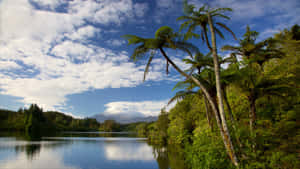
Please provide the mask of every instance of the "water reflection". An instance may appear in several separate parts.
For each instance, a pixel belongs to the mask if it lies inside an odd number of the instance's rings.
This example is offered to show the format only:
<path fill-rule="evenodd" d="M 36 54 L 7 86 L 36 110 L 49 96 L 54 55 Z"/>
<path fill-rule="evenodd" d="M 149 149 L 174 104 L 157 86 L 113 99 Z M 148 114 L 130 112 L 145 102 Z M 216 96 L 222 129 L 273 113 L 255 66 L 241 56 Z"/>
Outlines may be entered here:
<path fill-rule="evenodd" d="M 28 141 L 28 137 L 24 135 L 23 139 L 18 138 L 8 137 L 0 138 L 0 168 L 3 169 L 79 169 L 78 167 L 74 167 L 70 165 L 65 165 L 63 161 L 63 156 L 59 153 L 54 151 L 55 149 L 64 146 L 72 142 L 64 142 L 52 141 L 54 142 L 46 141 Z M 30 137 L 29 140 L 33 140 Z M 51 163 L 51 165 L 48 164 Z M 13 152 L 15 153 L 10 153 Z"/>
<path fill-rule="evenodd" d="M 185 169 L 186 167 L 184 160 L 184 156 L 182 148 L 178 146 L 170 145 L 166 147 L 164 146 L 152 145 L 153 151 L 153 155 L 157 161 L 158 165 L 159 165 L 159 169 Z"/>
<path fill-rule="evenodd" d="M 104 149 L 106 158 L 110 160 L 123 160 L 121 161 L 128 160 L 138 160 L 149 161 L 154 160 L 152 153 L 152 148 L 143 142 L 133 144 L 129 142 L 124 142 L 126 143 L 118 144 L 114 144 L 109 143 L 105 145 Z"/>
<path fill-rule="evenodd" d="M 78 169 L 80 168 L 71 165 L 67 165 L 63 162 L 63 158 L 61 154 L 51 151 L 53 150 L 45 149 L 40 149 L 40 154 L 39 152 L 38 158 L 33 158 L 30 160 L 28 160 L 28 153 L 18 153 L 18 155 L 14 157 L 11 157 L 7 159 L 1 159 L 0 162 L 0 168 L 3 169 Z M 29 155 L 30 156 L 32 156 L 32 154 Z"/>
<path fill-rule="evenodd" d="M 153 147 L 153 154 L 156 159 L 160 169 L 168 169 L 169 167 L 169 163 L 168 154 L 165 147 Z"/>
<path fill-rule="evenodd" d="M 116 137 L 110 134 L 105 137 L 92 137 L 90 136 L 98 133 L 89 133 L 87 138 L 76 134 L 71 137 L 69 132 L 68 134 L 60 134 L 59 137 L 39 137 L 41 138 L 24 136 L 8 137 L 0 137 L 0 169 L 36 169 L 40 168 L 45 169 L 114 169 L 124 169 L 184 169 L 184 164 L 182 156 L 178 152 L 179 148 L 167 147 L 167 148 L 148 145 L 143 138 L 123 137 L 119 134 Z"/>

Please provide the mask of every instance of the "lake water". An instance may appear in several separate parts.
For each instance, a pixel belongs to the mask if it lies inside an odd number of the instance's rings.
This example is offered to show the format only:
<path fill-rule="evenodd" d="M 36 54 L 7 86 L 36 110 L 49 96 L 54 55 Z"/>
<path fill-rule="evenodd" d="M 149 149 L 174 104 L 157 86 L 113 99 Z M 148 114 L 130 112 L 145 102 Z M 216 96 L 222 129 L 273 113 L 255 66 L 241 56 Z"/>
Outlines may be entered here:
<path fill-rule="evenodd" d="M 68 133 L 61 133 L 54 136 L 35 137 L 31 137 L 27 135 L 18 134 L 6 134 L 0 133 L 0 169 L 170 169 L 184 169 L 184 162 L 176 152 L 170 150 L 170 148 L 158 148 L 155 146 L 150 146 L 147 142 L 145 138 L 137 138 L 133 133 L 111 133 L 89 132 L 70 132 Z"/>

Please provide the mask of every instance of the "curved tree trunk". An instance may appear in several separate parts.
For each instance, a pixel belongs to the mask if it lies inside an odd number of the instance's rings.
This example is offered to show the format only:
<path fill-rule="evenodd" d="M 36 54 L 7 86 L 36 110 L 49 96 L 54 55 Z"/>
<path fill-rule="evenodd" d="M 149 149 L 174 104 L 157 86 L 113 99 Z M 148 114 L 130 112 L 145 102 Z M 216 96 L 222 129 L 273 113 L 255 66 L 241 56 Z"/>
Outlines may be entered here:
<path fill-rule="evenodd" d="M 190 79 L 199 86 L 205 95 L 208 100 L 210 104 L 216 119 L 218 127 L 219 127 L 220 133 L 224 143 L 225 147 L 230 158 L 235 165 L 238 166 L 237 160 L 233 147 L 230 136 L 228 130 L 223 129 L 222 124 L 222 123 L 217 106 L 217 105 L 213 100 L 213 99 L 203 84 L 195 78 L 194 77 L 187 74 L 178 67 L 166 54 L 162 48 L 159 48 L 161 52 L 165 58 L 180 74 L 189 79 Z"/>
<path fill-rule="evenodd" d="M 229 152 L 229 154 L 234 165 L 238 166 L 238 161 L 232 142 L 229 131 L 227 126 L 224 109 L 223 100 L 221 83 L 220 76 L 220 66 L 218 57 L 217 52 L 216 40 L 215 31 L 213 26 L 212 19 L 209 12 L 207 12 L 209 27 L 210 27 L 212 46 L 212 51 L 213 55 L 214 65 L 216 80 L 216 84 L 218 103 L 219 111 L 222 122 L 222 124 L 225 134 L 226 132 L 228 143 L 228 145 L 226 146 Z"/>

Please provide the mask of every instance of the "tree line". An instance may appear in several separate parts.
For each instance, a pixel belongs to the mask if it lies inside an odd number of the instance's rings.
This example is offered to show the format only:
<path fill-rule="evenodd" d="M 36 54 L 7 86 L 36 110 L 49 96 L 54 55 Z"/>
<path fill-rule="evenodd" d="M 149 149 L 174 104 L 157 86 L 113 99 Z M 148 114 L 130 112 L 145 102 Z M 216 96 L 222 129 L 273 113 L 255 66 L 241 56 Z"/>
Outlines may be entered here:
<path fill-rule="evenodd" d="M 42 134 L 42 133 L 46 134 L 52 131 L 88 131 L 93 130 L 97 131 L 101 125 L 94 119 L 90 118 L 81 119 L 77 119 L 59 112 L 51 111 L 44 112 L 42 109 L 35 104 L 33 104 L 27 109 L 19 109 L 18 112 L 0 109 L 0 131 L 20 131 L 28 133 L 38 133 Z"/>
<path fill-rule="evenodd" d="M 79 119 L 73 117 L 59 112 L 53 111 L 45 111 L 36 104 L 33 104 L 27 109 L 20 108 L 18 111 L 12 111 L 8 110 L 0 109 L 0 131 L 20 131 L 28 133 L 42 133 L 46 134 L 51 132 L 60 131 L 92 131 L 115 132 L 129 132 L 127 131 L 136 132 L 136 126 L 144 122 L 140 122 L 125 124 L 121 124 L 114 120 L 106 120 L 102 123 L 97 122 L 97 120 L 93 118 L 89 118 Z"/>

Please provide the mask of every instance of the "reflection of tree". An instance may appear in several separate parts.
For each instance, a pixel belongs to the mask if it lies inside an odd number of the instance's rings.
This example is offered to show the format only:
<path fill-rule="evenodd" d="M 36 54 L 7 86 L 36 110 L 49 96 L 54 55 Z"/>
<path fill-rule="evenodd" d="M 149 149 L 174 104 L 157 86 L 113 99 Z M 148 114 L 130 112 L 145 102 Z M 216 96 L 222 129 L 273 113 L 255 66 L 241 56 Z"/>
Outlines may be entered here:
<path fill-rule="evenodd" d="M 15 146 L 15 151 L 17 154 L 21 152 L 25 152 L 26 156 L 28 160 L 32 160 L 38 155 L 39 155 L 41 148 L 41 144 L 29 144 L 25 145 L 21 145 L 21 146 L 19 145 Z"/>
<path fill-rule="evenodd" d="M 184 161 L 184 156 L 183 151 L 180 147 L 171 145 L 167 146 L 167 147 L 155 145 L 152 145 L 154 158 L 156 159 L 160 169 L 185 169 L 186 167 Z"/>
<path fill-rule="evenodd" d="M 32 145 L 27 145 L 25 148 L 26 155 L 29 160 L 33 160 L 35 156 L 39 155 L 41 149 L 41 145 L 39 144 L 30 144 Z"/>
<path fill-rule="evenodd" d="M 32 160 L 39 156 L 39 154 L 42 148 L 45 149 L 52 149 L 74 143 L 70 140 L 66 141 L 67 140 L 61 141 L 52 141 L 54 140 L 48 141 L 42 141 L 41 137 L 38 135 L 34 135 L 26 133 L 26 134 L 16 140 L 15 150 L 16 154 L 23 152 L 25 153 L 28 160 Z"/>
<path fill-rule="evenodd" d="M 169 165 L 171 169 L 183 169 L 187 168 L 184 161 L 184 150 L 182 150 L 182 148 L 178 146 L 170 145 L 169 145 L 167 149 L 169 160 Z"/>
<path fill-rule="evenodd" d="M 169 167 L 169 163 L 168 154 L 164 147 L 157 147 L 153 146 L 153 154 L 155 159 L 156 159 L 160 169 L 168 169 Z"/>

